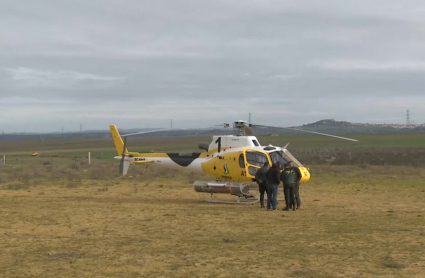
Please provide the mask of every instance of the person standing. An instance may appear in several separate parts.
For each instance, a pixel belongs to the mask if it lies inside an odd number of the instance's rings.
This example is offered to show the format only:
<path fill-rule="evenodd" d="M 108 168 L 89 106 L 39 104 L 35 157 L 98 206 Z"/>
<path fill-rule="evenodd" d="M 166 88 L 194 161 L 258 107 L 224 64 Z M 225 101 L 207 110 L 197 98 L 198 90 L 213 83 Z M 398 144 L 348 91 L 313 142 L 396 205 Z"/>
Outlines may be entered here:
<path fill-rule="evenodd" d="M 282 210 L 285 210 L 287 206 L 287 191 L 285 191 L 285 185 L 283 182 L 283 189 L 285 204 L 285 208 Z M 284 171 L 282 171 L 280 175 L 280 181 L 284 182 L 283 181 L 283 177 Z M 289 163 L 285 163 L 283 166 L 283 170 L 285 170 L 287 168 L 288 164 Z"/>
<path fill-rule="evenodd" d="M 294 166 L 294 165 L 291 161 L 289 166 L 293 169 L 294 169 L 295 175 L 296 173 L 295 180 L 294 192 L 295 202 L 296 208 L 299 209 L 301 208 L 301 202 L 299 194 L 299 189 L 300 181 L 302 177 L 301 173 L 298 167 Z"/>
<path fill-rule="evenodd" d="M 272 165 L 268 172 L 267 179 L 267 210 L 276 210 L 277 208 L 277 202 L 278 186 L 280 182 L 280 162 L 276 162 L 276 163 Z"/>
<path fill-rule="evenodd" d="M 269 166 L 268 162 L 265 162 L 263 166 L 258 170 L 255 176 L 257 184 L 259 185 L 260 201 L 261 208 L 264 208 L 264 194 L 267 190 L 267 175 L 270 167 Z"/>
<path fill-rule="evenodd" d="M 292 162 L 288 162 L 285 168 L 281 174 L 280 179 L 283 183 L 284 188 L 285 202 L 286 206 L 283 210 L 287 211 L 291 208 L 296 211 L 295 196 L 295 191 L 296 175 Z"/>

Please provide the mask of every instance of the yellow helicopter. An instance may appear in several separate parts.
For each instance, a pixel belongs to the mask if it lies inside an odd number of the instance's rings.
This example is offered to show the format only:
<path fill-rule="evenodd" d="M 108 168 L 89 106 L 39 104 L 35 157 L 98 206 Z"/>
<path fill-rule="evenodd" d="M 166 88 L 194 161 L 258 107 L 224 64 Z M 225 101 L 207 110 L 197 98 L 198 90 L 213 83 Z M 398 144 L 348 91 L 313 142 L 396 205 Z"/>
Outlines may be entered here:
<path fill-rule="evenodd" d="M 191 171 L 204 173 L 214 178 L 214 181 L 195 181 L 193 187 L 196 192 L 203 192 L 211 194 L 210 202 L 254 204 L 259 200 L 250 191 L 251 187 L 256 187 L 255 176 L 256 172 L 267 162 L 271 165 L 279 161 L 283 165 L 288 162 L 293 162 L 300 170 L 302 177 L 300 182 L 304 183 L 310 180 L 310 174 L 308 168 L 304 167 L 285 147 L 289 146 L 279 147 L 270 145 L 262 146 L 256 137 L 252 135 L 251 125 L 244 121 L 240 120 L 233 123 L 233 128 L 237 131 L 237 135 L 217 135 L 213 136 L 211 143 L 201 143 L 197 146 L 205 152 L 181 153 L 147 153 L 129 152 L 126 147 L 126 141 L 128 136 L 144 133 L 144 132 L 120 135 L 115 125 L 110 125 L 110 130 L 118 155 L 113 158 L 120 160 L 120 173 L 125 176 L 131 164 L 139 164 L 154 163 L 166 167 L 183 168 L 190 169 Z M 213 200 L 213 193 L 225 193 L 237 196 L 237 200 L 233 202 Z M 290 128 L 296 130 L 354 141 L 358 140 L 321 133 Z M 230 127 L 230 124 L 224 124 L 223 127 Z"/>

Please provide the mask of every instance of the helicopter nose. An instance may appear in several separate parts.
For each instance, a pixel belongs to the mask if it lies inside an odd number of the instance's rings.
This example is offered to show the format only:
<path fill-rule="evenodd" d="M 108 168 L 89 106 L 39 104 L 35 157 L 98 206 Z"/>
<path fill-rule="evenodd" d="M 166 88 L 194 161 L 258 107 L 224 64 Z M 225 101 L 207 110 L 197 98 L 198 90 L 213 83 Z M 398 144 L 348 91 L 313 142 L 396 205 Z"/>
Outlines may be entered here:
<path fill-rule="evenodd" d="M 300 181 L 301 182 L 306 182 L 310 180 L 310 173 L 308 168 L 304 167 L 299 167 L 299 169 L 301 173 L 302 177 Z"/>

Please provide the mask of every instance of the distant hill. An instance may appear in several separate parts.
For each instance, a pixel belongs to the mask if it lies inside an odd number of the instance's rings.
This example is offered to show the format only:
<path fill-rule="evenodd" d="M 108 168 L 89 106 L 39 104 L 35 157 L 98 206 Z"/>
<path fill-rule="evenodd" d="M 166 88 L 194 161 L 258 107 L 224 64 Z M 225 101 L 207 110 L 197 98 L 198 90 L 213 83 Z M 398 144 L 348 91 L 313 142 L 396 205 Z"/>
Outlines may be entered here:
<path fill-rule="evenodd" d="M 358 123 L 352 123 L 344 121 L 336 121 L 332 119 L 326 119 L 312 123 L 303 125 L 299 128 L 313 131 L 334 134 L 389 134 L 412 133 L 425 133 L 425 125 L 411 125 L 389 124 L 380 124 Z"/>
<path fill-rule="evenodd" d="M 336 121 L 332 119 L 327 119 L 299 126 L 294 126 L 289 128 L 260 126 L 258 127 L 253 127 L 254 134 L 269 135 L 308 135 L 308 133 L 300 132 L 302 131 L 291 130 L 291 128 L 304 130 L 337 135 L 367 134 L 391 134 L 414 133 L 425 133 L 425 125 L 408 125 L 410 126 L 391 124 L 372 124 L 352 123 L 344 121 Z"/>
<path fill-rule="evenodd" d="M 376 124 L 360 123 L 352 123 L 344 121 L 336 121 L 332 119 L 325 119 L 316 122 L 293 127 L 294 128 L 337 135 L 364 134 L 391 134 L 414 133 L 425 133 L 425 124 L 419 125 Z M 28 141 L 51 140 L 67 140 L 111 138 L 109 130 L 92 130 L 88 131 L 69 133 L 59 133 L 33 134 L 24 133 L 0 134 L 0 142 L 13 141 Z M 213 128 L 208 129 L 171 129 L 138 135 L 136 136 L 145 137 L 192 136 L 210 136 L 220 134 L 234 134 L 233 129 Z M 280 127 L 267 127 L 263 126 L 259 127 L 254 126 L 252 129 L 255 135 L 309 135 L 302 132 Z M 119 130 L 121 134 L 132 133 L 144 131 L 154 130 L 156 129 L 128 129 L 126 130 Z"/>

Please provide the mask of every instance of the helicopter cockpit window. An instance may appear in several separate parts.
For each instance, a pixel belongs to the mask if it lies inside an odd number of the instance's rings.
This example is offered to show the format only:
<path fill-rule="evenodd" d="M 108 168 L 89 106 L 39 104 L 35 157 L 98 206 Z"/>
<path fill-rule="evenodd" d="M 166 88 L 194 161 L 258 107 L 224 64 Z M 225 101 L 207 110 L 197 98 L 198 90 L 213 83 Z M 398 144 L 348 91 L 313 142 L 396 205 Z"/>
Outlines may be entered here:
<path fill-rule="evenodd" d="M 246 151 L 246 158 L 249 165 L 248 168 L 248 173 L 251 175 L 255 176 L 256 173 L 259 168 L 251 166 L 252 165 L 260 167 L 262 167 L 267 160 L 267 156 L 263 153 L 255 151 L 248 151 L 250 150 Z"/>
<path fill-rule="evenodd" d="M 266 154 L 254 151 L 248 151 L 250 150 L 246 151 L 246 158 L 248 163 L 252 165 L 256 165 L 257 166 L 262 167 L 267 160 Z"/>
<path fill-rule="evenodd" d="M 252 140 L 252 141 L 255 146 L 259 146 L 259 142 L 256 140 Z"/>

